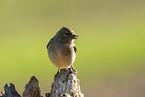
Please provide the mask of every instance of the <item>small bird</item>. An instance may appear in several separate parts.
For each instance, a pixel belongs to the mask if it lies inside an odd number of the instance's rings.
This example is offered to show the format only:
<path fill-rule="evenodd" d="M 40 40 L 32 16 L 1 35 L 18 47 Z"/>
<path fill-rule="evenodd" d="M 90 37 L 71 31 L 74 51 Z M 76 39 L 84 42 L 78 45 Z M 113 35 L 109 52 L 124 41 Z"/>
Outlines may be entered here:
<path fill-rule="evenodd" d="M 48 42 L 47 47 L 48 54 L 49 58 L 54 65 L 60 69 L 69 68 L 71 67 L 75 72 L 77 72 L 73 65 L 73 64 L 75 60 L 75 56 L 76 58 L 75 54 L 77 50 L 75 44 L 73 42 L 75 41 L 73 40 L 78 38 L 78 34 L 77 36 L 74 31 L 68 27 L 62 27 L 50 41 Z"/>

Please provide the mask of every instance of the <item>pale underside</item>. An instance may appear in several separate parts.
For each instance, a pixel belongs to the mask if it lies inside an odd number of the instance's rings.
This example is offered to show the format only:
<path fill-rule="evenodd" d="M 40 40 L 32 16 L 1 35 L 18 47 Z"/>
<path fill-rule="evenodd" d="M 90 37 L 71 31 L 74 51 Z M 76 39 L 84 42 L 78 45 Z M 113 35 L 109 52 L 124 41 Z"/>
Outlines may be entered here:
<path fill-rule="evenodd" d="M 67 68 L 72 65 L 75 59 L 75 52 L 73 46 L 65 46 L 65 49 L 64 46 L 58 46 L 60 47 L 56 46 L 54 47 L 49 49 L 48 47 L 48 55 L 52 63 L 59 68 Z M 49 47 L 51 47 L 50 45 Z"/>

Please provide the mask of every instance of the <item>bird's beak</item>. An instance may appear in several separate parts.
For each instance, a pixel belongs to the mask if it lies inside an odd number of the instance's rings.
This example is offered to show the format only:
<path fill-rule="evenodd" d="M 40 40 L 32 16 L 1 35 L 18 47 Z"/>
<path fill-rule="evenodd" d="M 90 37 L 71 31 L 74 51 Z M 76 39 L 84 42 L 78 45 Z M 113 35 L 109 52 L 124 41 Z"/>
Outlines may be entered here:
<path fill-rule="evenodd" d="M 70 37 L 73 39 L 77 39 L 79 36 L 74 34 Z"/>

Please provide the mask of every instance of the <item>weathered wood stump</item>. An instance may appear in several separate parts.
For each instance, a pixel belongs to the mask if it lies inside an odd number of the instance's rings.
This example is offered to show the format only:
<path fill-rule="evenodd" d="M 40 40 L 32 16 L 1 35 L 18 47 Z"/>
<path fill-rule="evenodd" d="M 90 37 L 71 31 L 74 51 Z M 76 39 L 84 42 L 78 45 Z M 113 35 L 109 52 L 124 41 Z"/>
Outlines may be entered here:
<path fill-rule="evenodd" d="M 4 86 L 4 92 L 1 92 L 1 96 L 0 97 L 21 97 L 18 93 L 15 88 L 15 85 L 12 83 L 11 82 L 9 87 L 7 84 Z"/>
<path fill-rule="evenodd" d="M 40 90 L 39 83 L 35 76 L 32 76 L 28 84 L 26 84 L 25 89 L 23 93 L 23 97 L 42 97 L 40 93 Z"/>
<path fill-rule="evenodd" d="M 71 69 L 61 69 L 61 71 L 56 74 L 54 78 L 54 83 L 52 83 L 51 90 L 51 92 L 50 93 L 46 93 L 46 97 L 83 97 L 85 96 L 81 93 L 79 81 L 76 76 L 78 74 L 76 73 Z M 42 97 L 40 91 L 39 82 L 36 78 L 35 76 L 32 76 L 28 84 L 26 84 L 25 89 L 22 95 L 22 97 Z M 4 92 L 2 92 L 0 93 L 0 97 L 21 97 L 19 93 L 16 91 L 15 86 L 13 83 L 10 83 L 10 86 L 9 86 L 6 84 L 4 88 Z"/>
<path fill-rule="evenodd" d="M 78 74 L 76 73 L 71 69 L 70 68 L 68 69 L 61 69 L 61 71 L 56 74 L 54 78 L 54 83 L 52 83 L 51 90 L 51 92 L 50 93 L 46 93 L 46 97 L 83 97 L 85 96 L 81 93 L 79 81 L 76 76 Z"/>

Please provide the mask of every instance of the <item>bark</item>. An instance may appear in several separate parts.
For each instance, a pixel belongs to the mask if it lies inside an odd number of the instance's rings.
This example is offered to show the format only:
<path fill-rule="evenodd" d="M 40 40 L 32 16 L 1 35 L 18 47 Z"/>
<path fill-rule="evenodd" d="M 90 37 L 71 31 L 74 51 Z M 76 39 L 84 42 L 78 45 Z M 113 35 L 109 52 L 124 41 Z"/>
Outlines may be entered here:
<path fill-rule="evenodd" d="M 4 91 L 6 92 L 1 92 L 1 96 L 0 97 L 21 97 L 18 93 L 15 88 L 15 85 L 12 83 L 11 82 L 9 87 L 7 84 L 4 86 Z"/>
<path fill-rule="evenodd" d="M 51 90 L 51 92 L 50 93 L 46 93 L 46 97 L 83 97 L 85 96 L 81 93 L 79 80 L 78 80 L 76 76 L 77 74 L 76 72 L 71 69 L 61 69 L 61 71 L 56 74 L 54 78 L 54 83 L 52 83 Z"/>
<path fill-rule="evenodd" d="M 23 97 L 42 97 L 40 93 L 40 90 L 39 83 L 35 76 L 32 76 L 28 84 L 26 84 L 25 89 L 23 93 Z"/>

